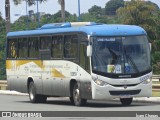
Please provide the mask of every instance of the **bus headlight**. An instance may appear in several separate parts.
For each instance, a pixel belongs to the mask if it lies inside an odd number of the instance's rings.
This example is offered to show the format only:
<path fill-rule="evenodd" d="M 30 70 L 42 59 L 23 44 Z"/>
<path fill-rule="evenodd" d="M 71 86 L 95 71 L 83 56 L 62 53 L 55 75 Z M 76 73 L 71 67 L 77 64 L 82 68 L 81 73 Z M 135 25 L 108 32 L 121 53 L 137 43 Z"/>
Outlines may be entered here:
<path fill-rule="evenodd" d="M 100 86 L 105 86 L 109 84 L 101 80 L 97 79 L 93 79 L 93 80 L 96 84 Z"/>
<path fill-rule="evenodd" d="M 143 80 L 142 84 L 147 84 L 151 82 L 151 79 L 148 79 L 144 81 Z"/>

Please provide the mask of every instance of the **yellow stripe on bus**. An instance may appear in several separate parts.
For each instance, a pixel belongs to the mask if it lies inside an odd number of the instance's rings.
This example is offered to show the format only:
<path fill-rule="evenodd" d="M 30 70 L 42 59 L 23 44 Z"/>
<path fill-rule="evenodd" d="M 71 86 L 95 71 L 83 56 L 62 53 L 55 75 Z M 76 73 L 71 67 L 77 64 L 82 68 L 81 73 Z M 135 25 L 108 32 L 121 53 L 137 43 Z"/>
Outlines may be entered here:
<path fill-rule="evenodd" d="M 11 60 L 7 60 L 6 63 L 6 69 L 12 69 L 13 68 L 12 61 Z"/>
<path fill-rule="evenodd" d="M 65 78 L 65 76 L 54 68 L 52 70 L 52 76 L 54 77 Z"/>
<path fill-rule="evenodd" d="M 43 65 L 41 60 L 12 60 L 14 61 L 10 60 L 7 60 L 6 63 L 6 69 L 12 69 L 14 67 L 18 68 L 19 67 L 22 65 L 33 62 L 34 63 L 39 67 L 44 70 L 44 65 Z"/>

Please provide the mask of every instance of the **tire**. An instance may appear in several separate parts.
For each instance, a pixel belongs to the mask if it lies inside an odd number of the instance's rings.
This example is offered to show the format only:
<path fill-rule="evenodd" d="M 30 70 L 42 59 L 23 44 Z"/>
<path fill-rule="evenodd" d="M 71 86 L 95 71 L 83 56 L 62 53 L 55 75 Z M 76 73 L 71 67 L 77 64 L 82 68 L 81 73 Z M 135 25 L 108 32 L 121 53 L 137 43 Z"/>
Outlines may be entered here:
<path fill-rule="evenodd" d="M 29 98 L 32 103 L 42 103 L 46 102 L 47 97 L 43 95 L 38 95 L 36 92 L 36 88 L 34 82 L 30 82 L 29 87 L 28 94 L 29 92 Z"/>
<path fill-rule="evenodd" d="M 73 91 L 73 101 L 75 106 L 81 106 L 86 104 L 87 100 L 86 99 L 82 99 L 81 97 L 79 88 L 77 82 L 74 86 Z"/>
<path fill-rule="evenodd" d="M 121 103 L 123 106 L 127 106 L 131 105 L 131 104 L 133 100 L 133 98 L 120 98 Z"/>
<path fill-rule="evenodd" d="M 72 105 L 74 105 L 74 101 L 73 97 L 70 97 L 70 101 Z"/>
<path fill-rule="evenodd" d="M 47 96 L 42 95 L 38 95 L 38 102 L 41 103 L 45 103 L 47 99 Z"/>

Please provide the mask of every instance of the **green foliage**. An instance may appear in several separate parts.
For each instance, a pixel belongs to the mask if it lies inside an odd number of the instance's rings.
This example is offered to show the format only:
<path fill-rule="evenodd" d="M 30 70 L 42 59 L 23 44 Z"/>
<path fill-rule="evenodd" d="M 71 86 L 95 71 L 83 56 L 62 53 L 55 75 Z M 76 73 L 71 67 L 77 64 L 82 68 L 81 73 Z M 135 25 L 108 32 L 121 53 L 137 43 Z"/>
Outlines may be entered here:
<path fill-rule="evenodd" d="M 5 21 L 0 17 L 1 18 L 0 21 L 0 81 L 1 79 L 5 80 L 6 78 L 6 74 L 5 71 L 6 73 L 5 68 L 5 42 L 6 38 L 5 33 Z"/>
<path fill-rule="evenodd" d="M 152 44 L 152 60 L 153 70 L 154 74 L 160 74 L 160 46 L 159 48 L 160 44 L 160 39 L 157 39 L 153 41 Z"/>
<path fill-rule="evenodd" d="M 42 25 L 48 23 L 53 23 L 62 22 L 61 13 L 61 11 L 59 11 L 53 15 L 49 14 L 48 14 L 41 16 L 41 20 L 40 20 Z M 66 11 L 65 10 L 66 21 L 73 22 L 73 21 L 77 21 L 77 17 L 74 13 L 73 15 Z"/>
<path fill-rule="evenodd" d="M 55 22 L 59 22 L 63 21 L 61 17 L 61 11 L 59 11 L 52 16 L 53 18 L 54 23 Z M 74 16 L 68 12 L 66 10 L 65 13 L 65 18 L 67 22 L 72 16 L 73 19 Z"/>
<path fill-rule="evenodd" d="M 95 5 L 93 6 L 88 10 L 89 14 L 96 16 L 101 16 L 102 14 L 102 8 L 98 6 Z"/>
<path fill-rule="evenodd" d="M 124 6 L 124 0 L 110 0 L 110 1 L 106 3 L 105 10 L 107 15 L 115 15 L 116 14 L 116 10 L 119 8 Z"/>
<path fill-rule="evenodd" d="M 152 58 L 153 70 L 154 74 L 160 74 L 160 51 L 156 51 L 152 54 Z"/>
<path fill-rule="evenodd" d="M 96 16 L 92 15 L 88 13 L 82 13 L 81 16 L 81 20 L 82 22 L 87 21 L 92 21 L 96 22 L 97 20 Z"/>
<path fill-rule="evenodd" d="M 156 74 L 160 74 L 160 38 L 160 11 L 157 5 L 151 2 L 148 2 L 140 0 L 132 0 L 129 2 L 125 2 L 125 4 L 123 8 L 120 8 L 117 10 L 119 21 L 125 24 L 129 24 L 138 25 L 144 28 L 147 32 L 149 39 L 152 44 L 152 58 L 153 72 Z"/>
<path fill-rule="evenodd" d="M 26 0 L 24 1 L 27 1 L 28 5 L 31 6 L 35 4 L 36 4 L 36 0 Z M 13 0 L 14 4 L 17 5 L 21 4 L 24 0 L 18 0 Z M 46 0 L 38 0 L 40 3 L 48 1 Z"/>
<path fill-rule="evenodd" d="M 139 0 L 131 0 L 131 2 L 126 2 L 124 7 L 118 9 L 117 14 L 118 12 L 118 16 L 122 23 L 126 24 L 130 24 L 142 26 L 147 32 L 150 39 L 150 40 L 154 40 L 156 38 L 155 34 L 156 36 L 156 30 L 155 32 L 156 28 L 155 29 L 156 25 L 156 24 L 154 19 L 154 16 L 158 15 L 157 14 L 157 10 L 155 6 L 155 5 L 147 3 L 149 2 Z"/>

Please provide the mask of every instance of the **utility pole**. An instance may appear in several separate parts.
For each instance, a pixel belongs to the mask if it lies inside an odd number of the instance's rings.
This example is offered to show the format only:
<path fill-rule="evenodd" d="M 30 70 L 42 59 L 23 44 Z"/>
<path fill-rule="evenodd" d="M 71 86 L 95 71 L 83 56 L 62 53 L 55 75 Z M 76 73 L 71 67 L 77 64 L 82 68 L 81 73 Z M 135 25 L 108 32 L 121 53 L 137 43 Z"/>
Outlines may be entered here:
<path fill-rule="evenodd" d="M 5 11 L 6 25 L 6 33 L 10 32 L 10 1 L 9 0 L 5 0 Z"/>
<path fill-rule="evenodd" d="M 37 1 L 37 16 L 38 26 L 39 29 L 40 25 L 40 21 L 39 18 L 40 20 L 39 13 L 39 9 L 38 4 L 38 0 Z"/>
<path fill-rule="evenodd" d="M 80 19 L 80 0 L 78 0 L 78 21 L 82 21 Z"/>
<path fill-rule="evenodd" d="M 26 1 L 26 31 L 28 28 L 28 15 L 27 4 L 27 0 Z"/>

